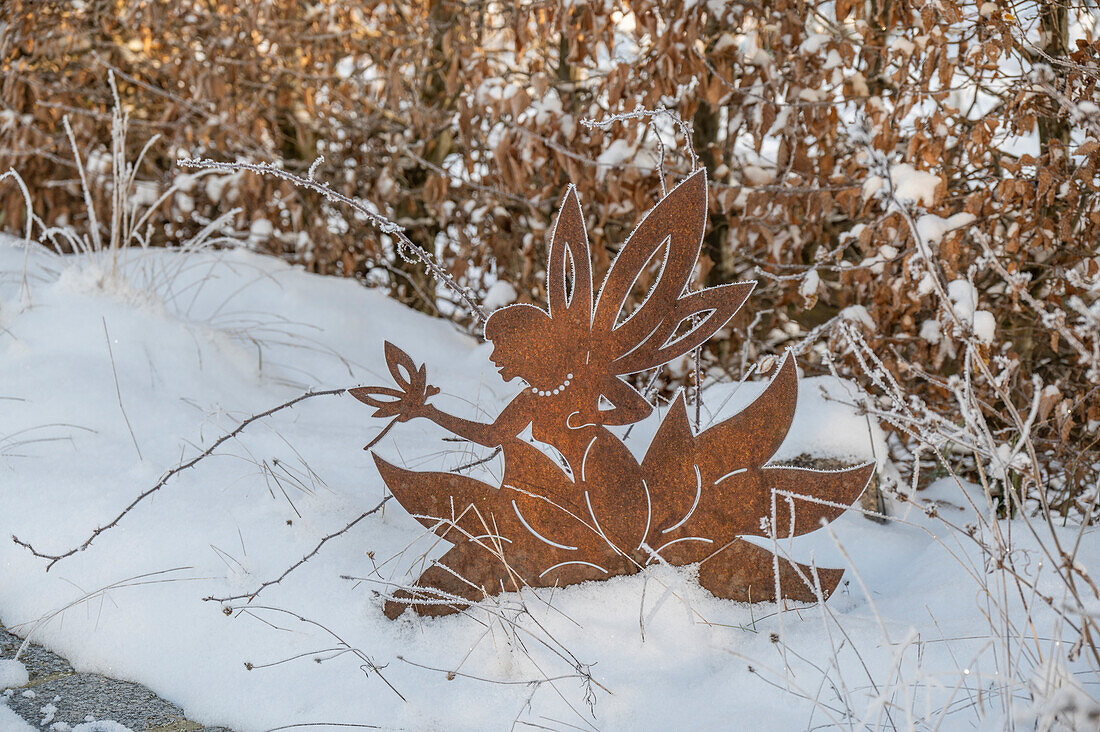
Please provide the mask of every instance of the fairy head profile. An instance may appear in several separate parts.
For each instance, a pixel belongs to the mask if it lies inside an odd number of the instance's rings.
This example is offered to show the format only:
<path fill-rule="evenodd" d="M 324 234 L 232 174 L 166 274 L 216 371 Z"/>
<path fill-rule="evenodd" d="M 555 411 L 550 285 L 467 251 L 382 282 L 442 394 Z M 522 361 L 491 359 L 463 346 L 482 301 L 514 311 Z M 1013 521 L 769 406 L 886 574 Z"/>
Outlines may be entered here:
<path fill-rule="evenodd" d="M 496 311 L 488 320 L 485 327 L 485 338 L 495 346 L 489 358 L 497 366 L 502 377 L 507 381 L 517 377 L 528 383 L 536 393 L 552 391 L 569 380 L 569 374 L 577 374 L 584 362 L 587 343 L 573 341 L 574 335 L 559 321 L 555 321 L 543 310 L 531 305 L 521 304 Z M 554 344 L 553 348 L 530 347 L 533 340 L 537 344 Z"/>

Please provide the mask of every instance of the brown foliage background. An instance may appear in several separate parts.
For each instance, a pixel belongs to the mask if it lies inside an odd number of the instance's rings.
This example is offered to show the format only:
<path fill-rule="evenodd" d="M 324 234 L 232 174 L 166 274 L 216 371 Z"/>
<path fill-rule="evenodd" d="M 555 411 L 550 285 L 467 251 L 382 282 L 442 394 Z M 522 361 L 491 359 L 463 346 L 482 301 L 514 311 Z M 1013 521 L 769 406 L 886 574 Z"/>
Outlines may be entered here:
<path fill-rule="evenodd" d="M 855 321 L 887 372 L 943 419 L 960 422 L 952 392 L 965 342 L 978 343 L 990 373 L 974 375 L 992 429 L 1010 431 L 1013 413 L 1038 406 L 1031 426 L 1052 503 L 1089 514 L 1095 507 L 1100 421 L 1100 255 L 1098 53 L 1091 12 L 1084 4 L 1009 5 L 991 2 L 670 2 L 351 2 L 344 0 L 262 0 L 252 3 L 87 0 L 77 4 L 12 0 L 0 31 L 0 169 L 16 168 L 29 183 L 37 211 L 47 222 L 86 226 L 87 217 L 61 120 L 67 114 L 93 179 L 106 180 L 111 71 L 132 121 L 131 156 L 155 133 L 161 136 L 140 172 L 152 191 L 177 181 L 182 190 L 160 207 L 154 240 L 172 246 L 230 207 L 240 208 L 233 226 L 251 245 L 322 273 L 360 278 L 427 312 L 439 312 L 470 328 L 474 321 L 416 265 L 395 255 L 393 242 L 316 196 L 253 174 L 185 176 L 174 162 L 180 157 L 275 161 L 302 175 L 323 154 L 314 174 L 344 194 L 372 202 L 480 296 L 496 278 L 513 284 L 522 300 L 543 302 L 547 229 L 567 182 L 578 185 L 601 267 L 661 192 L 660 160 L 670 186 L 691 168 L 685 142 L 667 117 L 623 120 L 599 129 L 581 123 L 638 108 L 675 110 L 691 127 L 691 143 L 711 176 L 711 219 L 701 277 L 710 284 L 756 278 L 761 285 L 726 336 L 715 340 L 705 362 L 736 377 L 767 353 L 797 345 L 807 368 L 824 368 L 832 352 L 839 372 L 869 379 L 838 324 Z M 969 223 L 919 243 L 895 202 L 883 198 L 874 177 L 901 163 L 939 178 L 933 194 L 911 204 L 913 216 L 971 214 Z M 947 283 L 967 279 L 977 293 L 976 309 L 992 316 L 996 336 L 977 338 L 966 316 L 955 326 L 928 273 Z M 8 188 L 0 206 L 3 229 L 17 232 L 25 214 L 21 197 Z M 961 452 L 958 468 L 974 476 L 989 456 Z M 902 455 L 910 441 L 895 420 L 894 448 Z M 849 128 L 863 117 L 866 139 Z"/>

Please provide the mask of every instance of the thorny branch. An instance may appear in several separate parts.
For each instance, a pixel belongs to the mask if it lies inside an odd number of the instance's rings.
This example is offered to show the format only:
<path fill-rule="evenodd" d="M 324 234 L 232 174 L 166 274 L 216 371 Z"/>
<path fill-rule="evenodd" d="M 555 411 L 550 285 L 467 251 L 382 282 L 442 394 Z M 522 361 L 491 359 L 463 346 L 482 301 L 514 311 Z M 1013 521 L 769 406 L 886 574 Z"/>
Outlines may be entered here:
<path fill-rule="evenodd" d="M 40 552 L 31 544 L 13 535 L 12 539 L 14 543 L 27 549 L 36 557 L 49 560 L 46 568 L 47 572 L 58 562 L 88 548 L 97 537 L 119 524 L 122 519 L 140 503 L 163 488 L 174 476 L 194 466 L 214 453 L 221 445 L 237 436 L 251 424 L 304 401 L 319 396 L 340 395 L 346 392 L 346 387 L 315 392 L 310 391 L 282 404 L 251 416 L 242 421 L 235 429 L 223 435 L 213 442 L 209 448 L 190 460 L 178 465 L 167 472 L 151 487 L 140 494 L 112 520 L 94 530 L 83 543 L 60 554 L 53 555 Z"/>
<path fill-rule="evenodd" d="M 253 592 L 221 598 L 210 596 L 202 598 L 206 601 L 225 603 L 246 598 L 250 604 L 266 587 L 278 584 L 290 574 L 317 554 L 328 541 L 344 534 L 364 519 L 376 513 L 393 497 L 392 494 L 387 496 L 373 508 L 363 513 L 341 529 L 322 538 L 312 551 L 311 551 L 285 570 L 278 578 L 264 582 Z"/>
<path fill-rule="evenodd" d="M 471 469 L 478 466 L 489 462 L 502 452 L 502 448 L 498 446 L 487 456 L 483 458 L 461 465 L 453 469 L 453 472 L 460 472 Z"/>
<path fill-rule="evenodd" d="M 441 282 L 455 293 L 474 316 L 483 323 L 489 316 L 476 301 L 469 289 L 459 284 L 447 269 L 422 247 L 409 239 L 403 227 L 373 210 L 361 201 L 338 192 L 326 185 L 270 164 L 233 163 L 202 159 L 184 159 L 177 162 L 181 167 L 218 170 L 231 172 L 248 171 L 281 179 L 303 188 L 319 193 L 329 200 L 348 206 L 365 218 L 382 233 L 394 237 L 398 243 L 397 251 L 403 256 L 402 247 L 409 251 Z"/>

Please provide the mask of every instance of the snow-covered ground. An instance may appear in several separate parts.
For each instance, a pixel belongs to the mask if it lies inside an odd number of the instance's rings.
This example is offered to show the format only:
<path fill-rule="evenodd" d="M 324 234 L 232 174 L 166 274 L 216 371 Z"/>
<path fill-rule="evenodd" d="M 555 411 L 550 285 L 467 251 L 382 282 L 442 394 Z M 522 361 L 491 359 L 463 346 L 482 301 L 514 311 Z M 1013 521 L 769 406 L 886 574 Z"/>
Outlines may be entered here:
<path fill-rule="evenodd" d="M 27 732 L 35 729 L 12 712 L 0 700 L 0 728 L 8 732 Z"/>
<path fill-rule="evenodd" d="M 67 657 L 78 668 L 139 682 L 184 708 L 191 719 L 245 731 L 308 723 L 370 724 L 385 729 L 440 730 L 546 729 L 799 729 L 858 721 L 895 727 L 1001 728 L 1000 705 L 978 694 L 1007 669 L 992 643 L 977 580 L 987 570 L 973 548 L 923 513 L 892 507 L 906 520 L 883 526 L 852 513 L 792 546 L 795 558 L 849 568 L 844 586 L 824 606 L 785 611 L 714 599 L 682 571 L 658 567 L 647 574 L 524 596 L 529 614 L 514 613 L 516 598 L 505 597 L 499 614 L 387 621 L 377 592 L 389 581 L 406 582 L 444 549 L 394 502 L 327 544 L 307 563 L 233 612 L 206 598 L 245 594 L 280 575 L 327 536 L 378 504 L 385 494 L 365 445 L 384 424 L 351 397 L 318 396 L 252 425 L 194 468 L 180 473 L 86 548 L 45 571 L 46 563 L 6 538 L 13 535 L 52 555 L 77 546 L 171 468 L 197 454 L 248 416 L 280 404 L 306 390 L 389 383 L 381 343 L 388 338 L 409 352 L 443 391 L 436 402 L 468 416 L 491 417 L 519 387 L 503 384 L 488 362 L 489 347 L 350 281 L 313 276 L 251 253 L 134 253 L 117 278 L 106 260 L 56 256 L 10 239 L 0 242 L 0 543 L 0 617 L 8 626 Z M 863 460 L 883 455 L 881 436 L 865 419 L 822 393 L 847 400 L 851 386 L 829 378 L 803 378 L 795 425 L 776 460 L 807 454 Z M 397 426 L 375 449 L 411 467 L 456 466 L 486 454 L 446 441 L 433 426 L 417 422 Z M 763 382 L 711 387 L 706 404 L 732 415 L 761 391 Z M 946 481 L 924 494 L 965 525 L 965 495 Z M 1057 642 L 1061 632 L 1052 615 L 1031 617 L 1038 648 Z M 631 434 L 628 445 L 642 453 L 658 422 L 655 416 Z M 1090 533 L 1077 560 L 1095 568 L 1100 546 Z M 1021 530 L 1018 548 L 1032 546 Z"/>

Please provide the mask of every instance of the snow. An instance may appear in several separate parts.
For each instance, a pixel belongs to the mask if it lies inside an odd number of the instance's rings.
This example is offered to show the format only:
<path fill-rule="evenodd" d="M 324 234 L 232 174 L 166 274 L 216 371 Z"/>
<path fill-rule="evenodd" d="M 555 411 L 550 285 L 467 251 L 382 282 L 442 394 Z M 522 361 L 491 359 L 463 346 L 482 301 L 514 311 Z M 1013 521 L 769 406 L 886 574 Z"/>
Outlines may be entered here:
<path fill-rule="evenodd" d="M 728 32 L 723 32 L 715 44 L 712 52 L 716 55 L 737 44 L 736 38 Z"/>
<path fill-rule="evenodd" d="M 384 488 L 364 447 L 385 424 L 352 398 L 324 395 L 252 424 L 195 468 L 181 472 L 88 547 L 51 568 L 8 540 L 0 543 L 0 617 L 6 625 L 68 658 L 77 669 L 139 682 L 178 705 L 196 722 L 248 732 L 291 724 L 367 724 L 389 729 L 485 730 L 532 725 L 603 730 L 752 728 L 763 717 L 776 729 L 806 728 L 834 720 L 848 708 L 856 720 L 877 718 L 882 699 L 902 694 L 916 714 L 945 708 L 942 730 L 975 722 L 992 730 L 1007 721 L 996 708 L 961 705 L 951 690 L 965 679 L 961 663 L 993 675 L 997 661 L 972 571 L 984 558 L 940 523 L 899 503 L 890 508 L 899 520 L 884 526 L 850 512 L 824 530 L 779 545 L 797 559 L 850 570 L 823 614 L 817 607 L 788 612 L 716 599 L 695 583 L 692 568 L 655 567 L 641 575 L 538 593 L 502 597 L 504 622 L 481 611 L 447 618 L 386 620 L 376 593 L 388 581 L 406 582 L 446 549 L 394 502 L 326 545 L 310 561 L 229 616 L 213 598 L 250 591 L 275 578 L 333 533 L 379 503 Z M 381 346 L 387 338 L 407 351 L 442 391 L 432 402 L 469 419 L 493 416 L 521 386 L 502 382 L 487 360 L 491 347 L 348 280 L 316 276 L 249 252 L 134 252 L 116 281 L 85 259 L 29 250 L 24 298 L 24 250 L 0 242 L 0 507 L 0 537 L 16 536 L 49 553 L 75 546 L 181 461 L 197 454 L 241 421 L 311 389 L 390 383 Z M 881 461 L 887 452 L 881 431 L 860 409 L 853 385 L 830 377 L 802 378 L 794 424 L 775 459 L 782 462 L 804 454 Z M 446 433 L 418 422 L 397 425 L 375 448 L 385 457 L 413 467 L 453 467 L 489 453 L 440 440 Z M 762 391 L 767 380 L 710 385 L 704 393 L 704 423 L 736 413 Z M 965 524 L 964 505 L 983 498 L 943 479 L 923 493 Z M 1040 638 L 1055 638 L 1066 631 L 1045 608 L 1027 620 Z M 643 454 L 664 408 L 633 430 L 626 445 Z M 1100 553 L 1091 535 L 1081 546 L 1078 561 L 1094 567 Z M 12 720 L 0 702 L 0 729 L 28 729 Z M 1019 551 L 1035 551 L 1032 535 L 1019 528 Z M 80 732 L 119 730 L 98 721 Z M 1071 544 L 1074 528 L 1053 527 Z M 918 644 L 905 639 L 952 639 Z"/>
<path fill-rule="evenodd" d="M 37 732 L 36 728 L 27 723 L 23 720 L 6 706 L 2 697 L 0 697 L 0 730 L 7 732 Z"/>
<path fill-rule="evenodd" d="M 1000 11 L 1000 6 L 994 2 L 983 2 L 979 8 L 979 13 L 982 18 L 989 18 L 996 14 Z"/>
<path fill-rule="evenodd" d="M 921 323 L 920 338 L 931 344 L 935 344 L 939 343 L 942 337 L 942 327 L 938 320 L 932 319 L 926 319 Z"/>
<path fill-rule="evenodd" d="M 235 176 L 229 175 L 215 175 L 207 176 L 204 188 L 205 194 L 212 202 L 216 203 L 221 201 L 227 187 Z"/>
<path fill-rule="evenodd" d="M 894 188 L 895 197 L 900 201 L 917 203 L 927 207 L 933 206 L 935 202 L 935 192 L 942 179 L 934 173 L 918 170 L 908 163 L 901 163 L 891 166 L 890 175 Z"/>
<path fill-rule="evenodd" d="M 869 175 L 864 181 L 861 186 L 861 195 L 863 200 L 868 200 L 881 192 L 886 182 L 882 177 L 874 175 Z"/>
<path fill-rule="evenodd" d="M 773 184 L 775 180 L 775 170 L 767 169 L 754 165 L 745 165 L 742 170 L 743 178 L 749 185 L 756 186 L 761 186 Z"/>
<path fill-rule="evenodd" d="M 1056 727 L 1056 722 L 1064 721 L 1070 729 L 1084 730 L 1095 729 L 1100 716 L 1100 704 L 1086 692 L 1081 683 L 1063 664 L 1048 660 L 1039 667 L 1030 682 L 1031 691 L 1036 701 L 1030 711 L 1033 718 L 1040 720 L 1039 728 L 1049 728 Z"/>
<path fill-rule="evenodd" d="M 26 684 L 29 679 L 28 673 L 23 664 L 18 661 L 10 659 L 0 659 L 0 690 L 20 687 Z"/>
<path fill-rule="evenodd" d="M 970 326 L 978 339 L 986 343 L 992 343 L 996 327 L 995 317 L 988 311 L 978 309 L 978 294 L 974 285 L 965 279 L 960 278 L 948 283 L 948 295 L 952 303 L 953 310 L 964 323 Z"/>
<path fill-rule="evenodd" d="M 521 121 L 528 115 L 532 115 L 536 126 L 541 127 L 552 122 L 556 122 L 558 127 L 566 138 L 571 137 L 575 128 L 575 122 L 573 116 L 566 113 L 557 90 L 550 88 L 542 97 L 532 100 L 528 111 L 524 112 L 524 116 Z"/>
<path fill-rule="evenodd" d="M 931 214 L 926 214 L 919 217 L 916 223 L 919 236 L 927 243 L 938 243 L 946 233 L 970 224 L 977 220 L 973 214 L 962 212 L 945 218 Z"/>
<path fill-rule="evenodd" d="M 872 332 L 876 330 L 876 325 L 869 312 L 863 305 L 852 305 L 844 308 L 837 315 L 842 319 L 865 326 Z"/>
<path fill-rule="evenodd" d="M 251 223 L 249 233 L 249 241 L 253 244 L 259 244 L 269 240 L 275 230 L 272 223 L 266 219 L 258 218 Z"/>
<path fill-rule="evenodd" d="M 818 90 L 808 88 L 804 88 L 799 91 L 798 98 L 801 101 L 816 103 L 821 101 L 824 95 Z"/>
<path fill-rule="evenodd" d="M 336 74 L 342 79 L 349 79 L 354 72 L 356 67 L 356 59 L 352 56 L 348 55 L 341 58 L 337 63 L 335 67 Z"/>
<path fill-rule="evenodd" d="M 820 50 L 822 46 L 832 40 L 831 36 L 823 34 L 810 34 L 801 42 L 799 50 L 803 53 L 810 55 L 815 54 Z"/>
<path fill-rule="evenodd" d="M 995 335 L 996 323 L 993 315 L 988 311 L 982 310 L 978 310 L 974 313 L 972 326 L 975 336 L 980 340 L 986 343 L 992 343 Z"/>
<path fill-rule="evenodd" d="M 806 274 L 802 280 L 799 287 L 799 294 L 804 298 L 808 300 L 815 297 L 818 292 L 820 284 L 820 277 L 816 269 L 811 269 Z"/>
<path fill-rule="evenodd" d="M 604 168 L 616 167 L 628 162 L 633 158 L 635 151 L 633 146 L 623 138 L 616 138 L 600 155 L 597 159 L 597 164 Z"/>
<path fill-rule="evenodd" d="M 513 285 L 503 280 L 498 280 L 490 286 L 482 302 L 482 305 L 486 311 L 490 312 L 513 303 L 518 298 L 518 293 Z"/>
<path fill-rule="evenodd" d="M 915 50 L 915 45 L 912 41 L 900 36 L 893 39 L 890 44 L 890 48 L 900 51 L 904 56 L 911 56 Z"/>
<path fill-rule="evenodd" d="M 948 295 L 952 302 L 953 307 L 957 315 L 968 322 L 972 321 L 977 305 L 978 294 L 975 286 L 966 279 L 960 278 L 948 283 Z"/>

